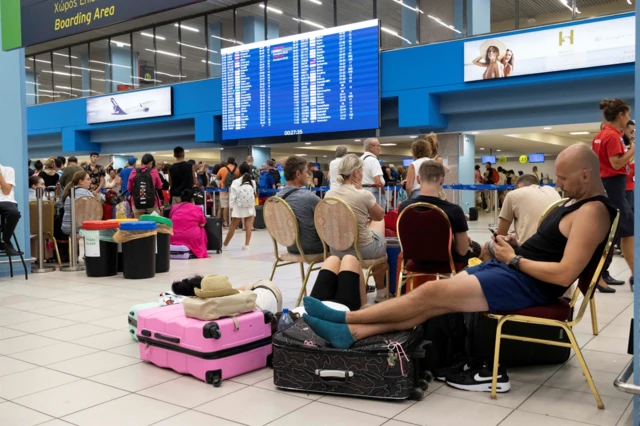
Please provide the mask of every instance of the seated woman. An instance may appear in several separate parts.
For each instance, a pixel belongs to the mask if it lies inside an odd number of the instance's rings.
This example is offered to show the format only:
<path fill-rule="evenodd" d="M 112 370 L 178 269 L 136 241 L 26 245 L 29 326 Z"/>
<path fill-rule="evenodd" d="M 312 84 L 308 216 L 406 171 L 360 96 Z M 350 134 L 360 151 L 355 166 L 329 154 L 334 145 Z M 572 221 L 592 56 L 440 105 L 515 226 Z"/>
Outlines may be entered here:
<path fill-rule="evenodd" d="M 206 221 L 202 208 L 193 204 L 192 201 L 193 195 L 192 191 L 187 189 L 181 195 L 181 203 L 172 206 L 169 217 L 173 222 L 173 229 L 174 233 L 170 240 L 172 245 L 186 245 L 197 258 L 208 258 L 207 247 L 207 236 L 204 228 Z"/>
<path fill-rule="evenodd" d="M 68 184 L 63 193 L 61 200 L 64 206 L 64 213 L 62 223 L 62 232 L 68 236 L 71 232 L 71 201 L 70 194 L 71 188 L 75 188 L 75 198 L 77 199 L 83 196 L 87 196 L 94 197 L 93 193 L 90 191 L 91 181 L 89 174 L 84 171 L 79 171 L 74 174 L 72 182 Z M 77 224 L 78 230 L 82 224 Z"/>
<path fill-rule="evenodd" d="M 386 251 L 384 219 L 384 209 L 376 201 L 374 195 L 370 192 L 362 189 L 363 162 L 356 154 L 349 154 L 343 157 L 339 167 L 339 175 L 337 179 L 340 185 L 328 191 L 326 196 L 340 199 L 348 204 L 356 216 L 359 232 L 358 241 L 360 253 L 364 259 L 376 259 L 386 255 Z M 386 295 L 384 279 L 385 271 L 379 270 L 373 274 L 377 289 L 376 302 L 384 301 Z M 353 248 L 344 252 L 331 249 L 331 254 L 341 258 L 348 254 L 355 256 L 355 252 Z"/>
<path fill-rule="evenodd" d="M 44 181 L 41 177 L 33 175 L 35 176 L 29 176 L 29 201 L 36 201 L 36 188 L 40 188 L 45 189 Z"/>

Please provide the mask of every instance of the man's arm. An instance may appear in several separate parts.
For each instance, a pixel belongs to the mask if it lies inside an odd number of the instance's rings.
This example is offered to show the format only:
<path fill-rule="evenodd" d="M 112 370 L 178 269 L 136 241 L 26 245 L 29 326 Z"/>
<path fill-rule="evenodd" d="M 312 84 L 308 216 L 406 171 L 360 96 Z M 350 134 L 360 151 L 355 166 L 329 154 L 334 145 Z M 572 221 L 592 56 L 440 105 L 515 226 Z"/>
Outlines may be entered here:
<path fill-rule="evenodd" d="M 560 262 L 551 262 L 535 261 L 523 258 L 519 263 L 520 271 L 532 277 L 545 282 L 567 287 L 580 275 L 593 255 L 597 247 L 605 238 L 609 231 L 611 221 L 608 210 L 602 203 L 592 202 L 584 205 L 577 211 L 571 227 L 563 257 Z M 500 235 L 494 245 L 497 260 L 507 264 L 516 256 L 513 249 Z"/>
<path fill-rule="evenodd" d="M 496 231 L 498 235 L 506 236 L 508 233 L 509 229 L 511 225 L 511 221 L 509 221 L 501 217 L 500 216 L 498 226 L 497 231 Z"/>
<path fill-rule="evenodd" d="M 454 234 L 454 248 L 455 252 L 462 256 L 466 255 L 469 249 L 470 243 L 470 239 L 467 232 L 460 232 Z"/>
<path fill-rule="evenodd" d="M 4 195 L 9 195 L 13 186 L 13 185 L 7 182 L 6 181 L 3 174 L 1 172 L 0 174 L 0 186 Z"/>

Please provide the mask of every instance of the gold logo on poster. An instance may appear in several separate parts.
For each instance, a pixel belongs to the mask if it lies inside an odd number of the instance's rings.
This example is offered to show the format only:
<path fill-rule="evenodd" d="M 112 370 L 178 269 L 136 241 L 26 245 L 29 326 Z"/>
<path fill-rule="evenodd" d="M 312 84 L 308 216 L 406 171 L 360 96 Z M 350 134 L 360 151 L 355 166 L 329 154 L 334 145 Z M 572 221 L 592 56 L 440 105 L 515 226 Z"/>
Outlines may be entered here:
<path fill-rule="evenodd" d="M 573 45 L 574 43 L 574 31 L 572 30 L 570 30 L 569 36 L 567 36 L 563 37 L 563 33 L 561 30 L 559 33 L 559 46 L 563 46 L 563 44 L 565 41 L 569 41 L 569 44 Z"/>

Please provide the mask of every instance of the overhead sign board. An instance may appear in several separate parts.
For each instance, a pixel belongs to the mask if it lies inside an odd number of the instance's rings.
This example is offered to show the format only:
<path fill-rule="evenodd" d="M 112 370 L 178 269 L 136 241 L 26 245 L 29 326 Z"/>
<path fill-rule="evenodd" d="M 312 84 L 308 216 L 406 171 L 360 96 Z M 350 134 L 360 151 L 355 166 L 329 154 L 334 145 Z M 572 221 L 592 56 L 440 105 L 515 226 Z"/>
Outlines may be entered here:
<path fill-rule="evenodd" d="M 584 23 L 578 23 L 554 28 L 511 35 L 494 37 L 464 42 L 464 82 L 505 78 L 558 71 L 581 69 L 593 67 L 635 62 L 635 16 L 631 16 Z"/>
<path fill-rule="evenodd" d="M 117 23 L 132 20 L 143 16 L 200 2 L 205 0 L 0 0 L 2 4 L 2 22 L 3 50 L 26 47 L 85 32 Z"/>
<path fill-rule="evenodd" d="M 98 97 L 88 98 L 86 102 L 87 122 L 89 124 L 105 123 L 148 118 L 165 116 L 169 116 L 173 114 L 172 105 L 172 87 L 165 87 L 156 89 L 134 91 L 127 93 Z"/>

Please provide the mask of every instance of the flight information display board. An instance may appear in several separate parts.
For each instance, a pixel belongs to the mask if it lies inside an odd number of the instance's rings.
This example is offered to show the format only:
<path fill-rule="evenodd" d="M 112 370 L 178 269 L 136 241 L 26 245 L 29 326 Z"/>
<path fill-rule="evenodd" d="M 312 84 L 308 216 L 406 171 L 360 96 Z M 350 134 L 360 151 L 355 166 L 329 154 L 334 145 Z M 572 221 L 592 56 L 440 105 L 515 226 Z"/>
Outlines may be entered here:
<path fill-rule="evenodd" d="M 222 75 L 223 139 L 237 139 L 274 136 L 280 136 L 379 128 L 379 20 L 372 20 L 359 23 L 249 44 L 222 49 Z"/>

